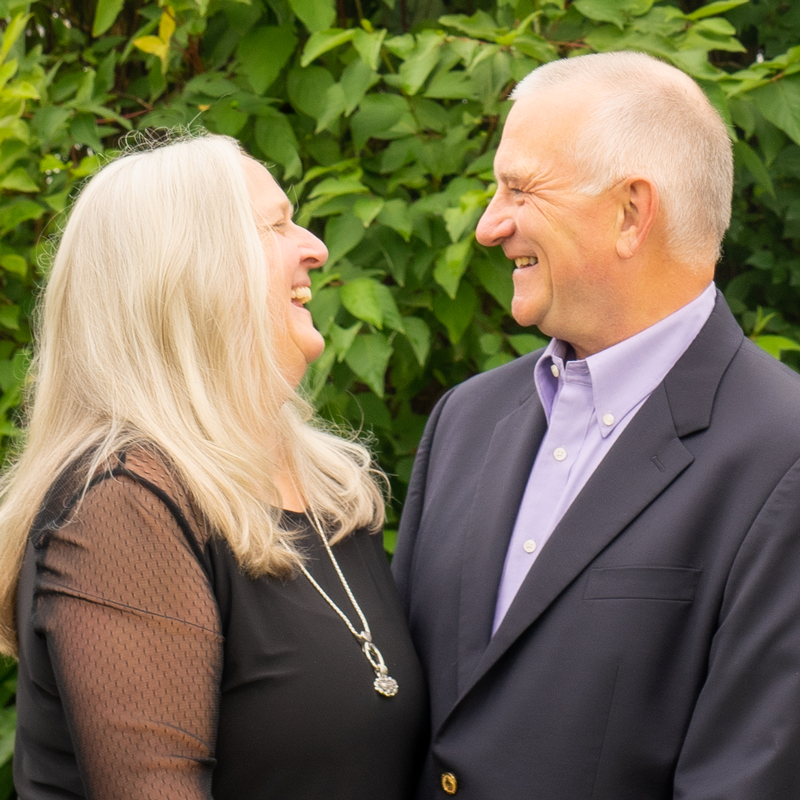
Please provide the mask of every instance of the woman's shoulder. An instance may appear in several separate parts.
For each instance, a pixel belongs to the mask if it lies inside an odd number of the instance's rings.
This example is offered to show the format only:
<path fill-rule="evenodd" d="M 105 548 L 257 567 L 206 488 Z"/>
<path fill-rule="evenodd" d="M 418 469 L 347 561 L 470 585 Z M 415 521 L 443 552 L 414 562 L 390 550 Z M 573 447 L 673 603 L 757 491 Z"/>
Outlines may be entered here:
<path fill-rule="evenodd" d="M 105 523 L 111 525 L 123 524 L 135 517 L 149 518 L 153 528 L 177 527 L 194 547 L 203 547 L 210 536 L 190 493 L 167 457 L 153 446 L 137 445 L 110 456 L 102 462 L 93 466 L 93 453 L 87 453 L 77 458 L 66 467 L 50 487 L 33 525 L 34 544 L 40 545 L 56 531 L 88 518 L 97 518 L 98 512 Z"/>
<path fill-rule="evenodd" d="M 115 455 L 93 470 L 90 458 L 70 466 L 55 483 L 31 533 L 40 590 L 111 604 L 120 608 L 144 610 L 168 618 L 176 618 L 213 630 L 217 613 L 213 601 L 204 527 L 195 514 L 189 494 L 165 459 L 148 448 L 133 448 Z"/>

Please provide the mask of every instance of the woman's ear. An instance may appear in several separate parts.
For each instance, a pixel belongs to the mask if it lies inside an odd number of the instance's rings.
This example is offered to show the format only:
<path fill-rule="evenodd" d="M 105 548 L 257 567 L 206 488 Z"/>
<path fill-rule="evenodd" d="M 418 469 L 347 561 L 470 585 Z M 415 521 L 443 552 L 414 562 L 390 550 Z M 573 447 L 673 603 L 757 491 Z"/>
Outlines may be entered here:
<path fill-rule="evenodd" d="M 628 259 L 637 254 L 643 245 L 657 217 L 659 206 L 658 190 L 653 182 L 647 178 L 634 177 L 626 180 L 622 187 L 621 200 L 621 224 L 616 246 L 618 256 L 623 259 Z"/>

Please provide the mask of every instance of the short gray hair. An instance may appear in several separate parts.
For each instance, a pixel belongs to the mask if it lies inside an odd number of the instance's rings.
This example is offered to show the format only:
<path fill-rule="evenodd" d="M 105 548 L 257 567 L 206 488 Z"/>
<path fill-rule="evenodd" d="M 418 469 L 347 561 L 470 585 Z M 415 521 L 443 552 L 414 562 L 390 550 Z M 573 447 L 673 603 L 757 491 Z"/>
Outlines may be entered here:
<path fill-rule="evenodd" d="M 725 124 L 697 84 L 681 71 L 645 54 L 633 52 L 614 52 L 557 60 L 537 68 L 518 84 L 511 96 L 514 100 L 569 83 L 581 82 L 600 98 L 597 107 L 577 133 L 571 147 L 575 163 L 586 177 L 578 191 L 596 196 L 627 177 L 638 174 L 651 178 L 658 190 L 667 225 L 667 234 L 672 256 L 689 265 L 698 266 L 720 255 L 722 239 L 730 223 L 733 170 L 732 148 Z"/>

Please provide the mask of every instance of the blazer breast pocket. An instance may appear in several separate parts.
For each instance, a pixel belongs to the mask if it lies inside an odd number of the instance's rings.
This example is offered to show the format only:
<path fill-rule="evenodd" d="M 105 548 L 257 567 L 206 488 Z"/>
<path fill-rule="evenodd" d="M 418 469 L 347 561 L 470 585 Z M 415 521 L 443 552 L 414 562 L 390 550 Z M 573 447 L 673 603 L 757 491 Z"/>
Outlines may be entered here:
<path fill-rule="evenodd" d="M 590 569 L 583 597 L 590 600 L 634 599 L 690 602 L 694 597 L 703 570 L 690 568 L 654 566 L 632 567 Z"/>

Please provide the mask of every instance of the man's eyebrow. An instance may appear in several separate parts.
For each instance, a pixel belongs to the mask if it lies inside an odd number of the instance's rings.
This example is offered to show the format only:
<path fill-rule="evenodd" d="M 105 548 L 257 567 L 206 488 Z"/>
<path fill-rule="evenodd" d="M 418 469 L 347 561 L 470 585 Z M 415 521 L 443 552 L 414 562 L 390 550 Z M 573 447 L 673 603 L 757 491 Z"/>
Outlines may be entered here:
<path fill-rule="evenodd" d="M 495 170 L 495 176 L 498 181 L 510 185 L 520 185 L 524 183 L 525 179 L 520 172 L 513 168 L 509 169 Z"/>

